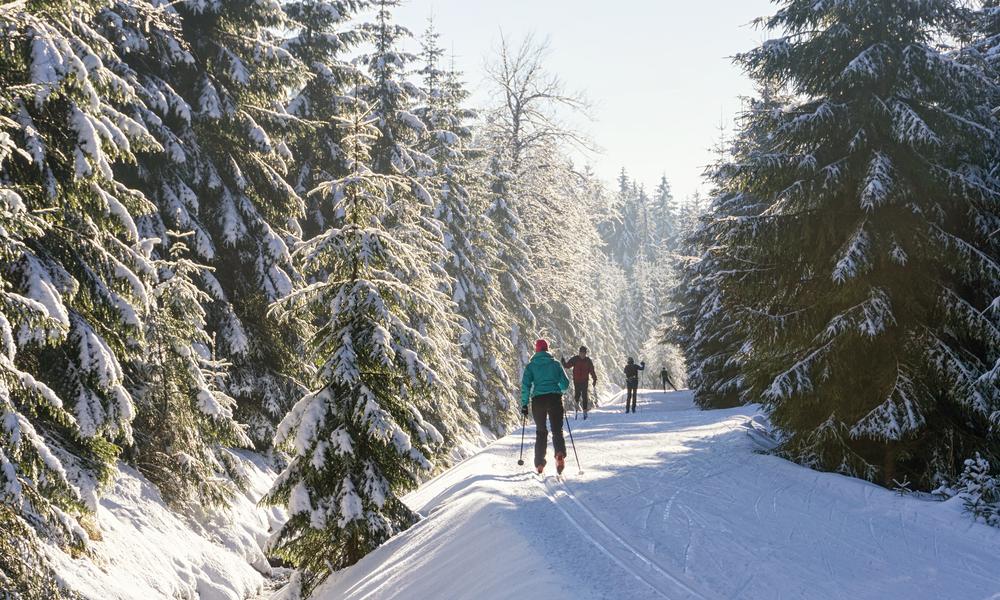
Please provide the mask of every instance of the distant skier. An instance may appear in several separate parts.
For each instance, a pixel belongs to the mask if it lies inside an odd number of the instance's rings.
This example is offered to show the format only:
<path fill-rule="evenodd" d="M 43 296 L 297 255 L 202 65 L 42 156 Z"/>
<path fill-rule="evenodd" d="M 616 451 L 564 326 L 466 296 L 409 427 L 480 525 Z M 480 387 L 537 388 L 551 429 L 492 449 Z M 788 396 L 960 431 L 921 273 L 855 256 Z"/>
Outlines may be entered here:
<path fill-rule="evenodd" d="M 562 365 L 549 354 L 546 340 L 540 339 L 535 342 L 535 354 L 525 368 L 522 378 L 521 400 L 522 414 L 528 416 L 529 398 L 531 405 L 531 412 L 536 425 L 536 436 L 534 464 L 539 474 L 544 471 L 548 432 L 546 426 L 546 418 L 551 426 L 557 473 L 561 474 L 565 465 L 566 447 L 562 429 L 564 412 L 562 402 L 562 395 L 568 388 L 569 382 Z"/>
<path fill-rule="evenodd" d="M 663 367 L 660 372 L 660 377 L 664 392 L 666 392 L 666 386 L 669 384 L 674 391 L 677 391 L 677 389 L 670 379 L 668 371 L 666 367 Z"/>
<path fill-rule="evenodd" d="M 627 364 L 624 369 L 626 377 L 626 387 L 627 391 L 626 400 L 626 414 L 630 411 L 634 414 L 636 412 L 637 392 L 639 376 L 639 371 L 644 370 L 645 366 L 644 360 L 640 365 L 636 365 L 633 358 L 629 357 L 627 360 Z"/>
<path fill-rule="evenodd" d="M 578 410 L 582 403 L 583 412 L 583 418 L 587 419 L 589 408 L 588 377 L 592 378 L 594 387 L 597 383 L 596 372 L 592 361 L 587 355 L 589 350 L 584 346 L 580 346 L 578 355 L 572 357 L 567 361 L 561 361 L 564 368 L 572 368 L 572 378 L 574 389 L 574 400 Z"/>

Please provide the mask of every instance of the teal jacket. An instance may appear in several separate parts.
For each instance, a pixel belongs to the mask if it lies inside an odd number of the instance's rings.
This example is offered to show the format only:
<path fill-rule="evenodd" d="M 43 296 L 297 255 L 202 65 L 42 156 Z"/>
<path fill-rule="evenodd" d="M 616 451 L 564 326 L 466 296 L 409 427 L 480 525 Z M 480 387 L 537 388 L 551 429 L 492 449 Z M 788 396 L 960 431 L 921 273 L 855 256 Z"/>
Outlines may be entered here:
<path fill-rule="evenodd" d="M 563 393 L 569 388 L 569 382 L 562 365 L 547 352 L 536 352 L 525 368 L 522 378 L 522 389 L 521 406 L 528 406 L 530 398 L 544 394 Z"/>

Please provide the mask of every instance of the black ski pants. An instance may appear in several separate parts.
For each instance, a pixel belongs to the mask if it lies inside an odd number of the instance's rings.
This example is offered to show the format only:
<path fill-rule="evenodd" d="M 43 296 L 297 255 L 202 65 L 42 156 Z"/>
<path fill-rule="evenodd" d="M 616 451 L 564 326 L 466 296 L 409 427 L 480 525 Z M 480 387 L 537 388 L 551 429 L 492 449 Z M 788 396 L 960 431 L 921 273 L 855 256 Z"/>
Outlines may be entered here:
<path fill-rule="evenodd" d="M 582 381 L 574 381 L 574 400 L 576 405 L 582 408 L 585 413 L 589 410 L 589 380 L 586 379 Z"/>
<path fill-rule="evenodd" d="M 536 434 L 534 464 L 537 467 L 545 464 L 548 430 L 546 420 L 551 427 L 554 452 L 566 455 L 566 447 L 562 429 L 564 413 L 561 394 L 552 393 L 532 397 L 531 404 L 532 413 L 536 427 Z"/>
<path fill-rule="evenodd" d="M 627 379 L 626 386 L 627 393 L 626 398 L 626 413 L 630 410 L 634 413 L 636 409 L 637 395 L 638 380 L 632 381 Z"/>

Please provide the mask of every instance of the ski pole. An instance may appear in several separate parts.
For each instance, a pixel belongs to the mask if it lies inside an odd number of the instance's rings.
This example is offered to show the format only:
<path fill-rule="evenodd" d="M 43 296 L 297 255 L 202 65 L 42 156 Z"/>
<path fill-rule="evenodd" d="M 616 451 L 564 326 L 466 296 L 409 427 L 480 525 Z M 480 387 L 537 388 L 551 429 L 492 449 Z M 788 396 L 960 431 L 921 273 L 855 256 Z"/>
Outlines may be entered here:
<path fill-rule="evenodd" d="M 641 383 L 644 372 L 644 368 L 645 364 L 644 361 L 640 363 L 643 367 L 643 369 L 639 371 L 639 379 L 637 383 L 636 398 L 636 407 L 638 404 L 638 391 L 641 387 Z M 635 412 L 635 409 L 632 411 Z"/>
<path fill-rule="evenodd" d="M 522 414 L 522 432 L 519 457 L 517 464 L 522 467 L 524 463 L 523 458 L 523 446 L 524 438 L 526 423 L 526 416 Z"/>
<path fill-rule="evenodd" d="M 571 444 L 573 448 L 576 461 L 578 465 L 578 470 L 579 468 L 578 474 L 583 474 L 583 471 L 579 459 L 575 445 L 575 441 L 574 441 L 571 427 L 568 420 L 566 420 L 567 429 L 571 440 Z"/>

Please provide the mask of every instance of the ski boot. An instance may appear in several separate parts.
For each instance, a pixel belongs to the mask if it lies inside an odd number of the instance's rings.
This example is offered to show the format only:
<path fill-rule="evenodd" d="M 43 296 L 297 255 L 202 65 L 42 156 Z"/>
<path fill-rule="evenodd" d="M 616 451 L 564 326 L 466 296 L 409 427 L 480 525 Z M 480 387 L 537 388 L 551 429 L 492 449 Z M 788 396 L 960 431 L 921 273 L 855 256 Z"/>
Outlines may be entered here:
<path fill-rule="evenodd" d="M 535 466 L 538 474 L 542 476 L 544 469 L 546 463 L 544 461 L 540 464 Z M 557 462 L 558 460 L 558 454 L 557 456 Z"/>
<path fill-rule="evenodd" d="M 561 475 L 565 467 L 565 454 L 561 452 L 555 453 L 556 466 L 557 474 Z"/>

